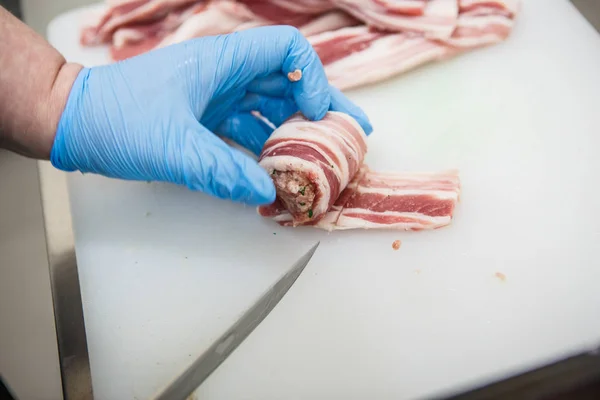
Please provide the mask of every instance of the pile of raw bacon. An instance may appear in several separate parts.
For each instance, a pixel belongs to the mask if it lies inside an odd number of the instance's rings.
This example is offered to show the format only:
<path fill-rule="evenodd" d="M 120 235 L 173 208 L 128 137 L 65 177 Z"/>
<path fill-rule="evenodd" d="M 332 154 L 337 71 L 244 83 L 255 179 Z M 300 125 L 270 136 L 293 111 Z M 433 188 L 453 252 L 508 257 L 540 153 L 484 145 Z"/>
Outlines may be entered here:
<path fill-rule="evenodd" d="M 112 60 L 119 61 L 150 50 L 197 37 L 229 33 L 259 26 L 282 24 L 295 26 L 307 37 L 321 58 L 331 84 L 343 90 L 381 81 L 427 63 L 444 59 L 466 51 L 500 42 L 507 38 L 513 26 L 521 0 L 205 0 L 106 0 L 108 8 L 93 26 L 85 27 L 81 34 L 81 43 L 86 46 L 109 45 Z"/>

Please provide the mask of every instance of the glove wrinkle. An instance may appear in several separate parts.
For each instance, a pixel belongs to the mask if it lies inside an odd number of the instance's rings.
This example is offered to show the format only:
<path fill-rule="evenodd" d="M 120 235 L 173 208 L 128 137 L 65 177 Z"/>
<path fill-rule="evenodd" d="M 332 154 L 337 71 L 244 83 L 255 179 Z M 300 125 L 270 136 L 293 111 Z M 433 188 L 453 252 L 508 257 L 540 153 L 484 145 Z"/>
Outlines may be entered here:
<path fill-rule="evenodd" d="M 321 119 L 330 108 L 351 114 L 367 131 L 372 129 L 365 114 L 340 92 L 329 86 L 322 64 L 312 47 L 296 28 L 283 25 L 251 29 L 233 34 L 198 38 L 143 54 L 119 63 L 82 69 L 74 82 L 58 126 L 50 157 L 52 165 L 61 170 L 89 172 L 120 179 L 171 182 L 221 198 L 254 205 L 269 204 L 275 200 L 275 188 L 270 176 L 257 163 L 254 157 L 229 145 L 217 135 L 233 141 L 257 157 L 274 128 L 252 113 L 257 112 L 277 127 L 298 110 L 311 119 Z M 290 83 L 286 73 L 300 69 L 304 77 L 298 82 Z"/>

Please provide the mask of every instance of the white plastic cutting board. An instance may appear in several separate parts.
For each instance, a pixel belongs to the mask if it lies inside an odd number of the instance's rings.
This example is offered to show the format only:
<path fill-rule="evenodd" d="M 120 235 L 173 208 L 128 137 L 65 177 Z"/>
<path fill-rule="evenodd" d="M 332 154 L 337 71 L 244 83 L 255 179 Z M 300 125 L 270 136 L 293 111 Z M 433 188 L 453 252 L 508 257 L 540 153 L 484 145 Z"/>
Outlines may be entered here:
<path fill-rule="evenodd" d="M 197 391 L 198 397 L 209 400 L 267 399 L 401 399 L 429 396 L 498 378 L 592 345 L 600 339 L 600 188 L 600 37 L 567 0 L 530 0 L 526 2 L 513 34 L 506 43 L 411 72 L 394 80 L 348 94 L 369 113 L 376 130 L 369 140 L 368 164 L 377 169 L 421 171 L 460 168 L 463 187 L 462 200 L 451 226 L 437 231 L 415 233 L 364 231 L 325 233 L 316 230 L 281 228 L 257 215 L 254 209 L 214 199 L 173 185 L 124 182 L 94 176 L 70 175 L 70 187 L 94 389 L 97 399 L 147 399 L 173 379 L 269 285 L 319 239 L 322 245 L 296 284 L 270 316 Z M 79 23 L 88 10 L 80 9 L 57 18 L 49 28 L 49 39 L 69 60 L 91 65 L 106 62 L 106 50 L 81 49 L 78 44 Z M 397 252 L 391 245 L 398 238 L 403 243 Z"/>

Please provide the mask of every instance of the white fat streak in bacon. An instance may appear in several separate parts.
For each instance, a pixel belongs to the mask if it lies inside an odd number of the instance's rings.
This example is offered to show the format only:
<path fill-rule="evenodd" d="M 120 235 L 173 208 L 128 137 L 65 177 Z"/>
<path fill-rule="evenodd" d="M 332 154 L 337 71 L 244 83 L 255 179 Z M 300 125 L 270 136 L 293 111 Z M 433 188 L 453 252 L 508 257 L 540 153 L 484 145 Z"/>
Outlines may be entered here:
<path fill-rule="evenodd" d="M 437 199 L 445 199 L 443 200 L 451 199 L 458 200 L 458 192 L 452 189 L 444 190 L 435 190 L 428 188 L 407 189 L 395 187 L 386 188 L 382 187 L 375 187 L 373 188 L 360 185 L 357 189 L 356 192 L 360 194 L 365 193 L 375 194 L 383 196 L 391 196 L 395 197 L 424 195 L 433 196 Z"/>
<path fill-rule="evenodd" d="M 337 11 L 332 11 L 317 17 L 299 28 L 300 32 L 305 36 L 310 36 L 326 32 L 334 31 L 342 28 L 356 25 L 358 22 L 355 18 L 344 12 L 335 10 Z"/>
<path fill-rule="evenodd" d="M 346 152 L 350 153 L 354 160 L 360 160 L 364 157 L 358 144 L 353 137 L 347 137 L 346 142 L 341 138 L 344 134 L 340 127 L 336 127 L 324 126 L 324 122 L 317 126 L 314 122 L 306 121 L 292 121 L 285 124 L 271 137 L 283 141 L 274 145 L 270 145 L 268 140 L 264 147 L 265 151 L 275 151 L 277 148 L 287 146 L 291 144 L 298 144 L 312 148 L 319 153 L 328 161 L 329 165 L 323 165 L 328 168 L 332 165 L 334 166 L 333 170 L 341 183 L 341 188 L 345 187 L 348 183 L 350 172 Z M 322 148 L 327 148 L 340 161 L 339 165 L 326 153 L 322 152 Z M 298 135 L 298 130 L 303 131 Z"/>
<path fill-rule="evenodd" d="M 424 187 L 437 186 L 447 188 L 460 188 L 460 181 L 458 175 L 458 170 L 451 170 L 443 172 L 430 173 L 422 172 L 401 172 L 373 171 L 368 170 L 364 181 L 361 181 L 361 185 L 365 186 L 374 187 L 381 185 L 385 187 L 391 186 L 398 187 Z"/>
<path fill-rule="evenodd" d="M 176 12 L 172 12 L 163 19 L 154 23 L 160 24 L 160 28 L 156 29 L 156 34 L 158 35 L 165 36 L 175 31 L 190 17 L 203 9 L 204 5 L 201 3 L 195 3 L 182 10 Z M 116 49 L 121 49 L 129 44 L 134 43 L 141 42 L 149 38 L 146 31 L 145 26 L 138 27 L 136 26 L 129 27 L 125 26 L 118 29 L 113 33 L 112 46 Z"/>
<path fill-rule="evenodd" d="M 455 27 L 458 14 L 458 7 L 457 0 L 429 0 L 422 15 L 415 16 L 411 16 L 389 13 L 386 8 L 372 2 L 366 2 L 363 0 L 336 0 L 336 4 L 340 7 L 368 24 L 385 30 L 398 31 L 410 31 L 423 33 L 425 36 L 435 38 L 445 38 L 450 37 Z"/>
<path fill-rule="evenodd" d="M 421 37 L 411 37 L 401 34 L 389 34 L 375 40 L 368 48 L 352 54 L 325 66 L 327 76 L 331 84 L 341 90 L 352 88 L 384 80 L 422 65 L 444 57 L 447 53 L 445 46 Z M 369 60 L 368 64 L 364 60 Z M 377 68 L 372 67 L 377 64 Z"/>
<path fill-rule="evenodd" d="M 499 15 L 505 16 L 507 18 L 512 18 L 512 13 L 507 10 L 497 8 L 488 6 L 480 6 L 468 11 L 462 12 L 459 16 L 459 20 L 460 17 L 471 16 L 471 17 L 476 16 Z"/>
<path fill-rule="evenodd" d="M 439 216 L 433 217 L 417 213 L 389 212 L 374 212 L 363 209 L 344 209 L 340 215 L 336 223 L 335 230 L 364 229 L 383 229 L 406 230 L 426 230 L 438 228 L 449 225 L 452 220 L 452 216 Z M 384 216 L 397 219 L 402 218 L 410 218 L 416 220 L 409 222 L 405 221 L 386 223 L 379 223 L 367 220 L 359 217 L 349 215 L 354 214 L 367 216 L 369 215 Z"/>
<path fill-rule="evenodd" d="M 363 192 L 379 193 L 387 195 L 402 195 L 429 194 L 458 200 L 460 195 L 461 185 L 457 170 L 452 170 L 434 173 L 422 172 L 412 172 L 408 173 L 404 172 L 372 171 L 368 170 L 364 175 L 363 179 L 361 179 L 358 191 Z"/>
<path fill-rule="evenodd" d="M 265 20 L 255 20 L 251 21 L 245 22 L 237 26 L 233 31 L 233 32 L 246 30 L 249 29 L 271 25 L 271 23 Z"/>
<path fill-rule="evenodd" d="M 415 10 L 421 10 L 422 13 L 425 8 L 428 0 L 370 0 L 385 7 L 389 10 L 395 12 L 412 12 Z"/>
<path fill-rule="evenodd" d="M 302 14 L 315 14 L 324 12 L 329 10 L 333 8 L 331 1 L 325 0 L 267 0 L 271 3 L 279 7 Z"/>
<path fill-rule="evenodd" d="M 153 15 L 162 10 L 165 13 L 178 7 L 193 2 L 193 0 L 152 0 L 146 2 L 133 10 L 124 14 L 111 17 L 104 25 L 99 28 L 99 34 L 104 35 L 120 26 L 134 22 L 141 18 L 144 20 L 152 19 Z"/>
<path fill-rule="evenodd" d="M 491 6 L 502 9 L 508 11 L 512 15 L 516 15 L 520 10 L 521 4 L 521 0 L 459 0 L 459 8 L 461 12 L 465 10 L 469 10 L 480 7 L 487 7 Z"/>
<path fill-rule="evenodd" d="M 453 37 L 444 40 L 444 42 L 455 47 L 468 48 L 474 48 L 500 42 L 504 40 L 510 33 L 514 24 L 513 20 L 503 15 L 488 15 L 484 16 L 480 15 L 473 16 L 469 15 L 461 15 L 457 31 Z"/>
<path fill-rule="evenodd" d="M 279 223 L 290 223 L 290 225 L 293 221 L 293 218 L 291 214 L 288 212 L 282 212 L 281 214 L 276 216 L 272 218 L 273 220 Z"/>
<path fill-rule="evenodd" d="M 146 38 L 146 34 L 138 29 L 132 28 L 119 28 L 113 35 L 113 46 L 119 49 L 130 43 L 144 40 Z"/>
<path fill-rule="evenodd" d="M 253 20 L 256 16 L 243 4 L 227 0 L 212 1 L 207 5 L 206 9 L 190 17 L 174 32 L 161 41 L 155 48 L 159 48 L 199 37 L 230 33 L 243 24 Z"/>
<path fill-rule="evenodd" d="M 370 171 L 365 182 L 361 182 L 361 184 L 372 187 L 376 187 L 378 186 L 387 187 L 391 185 L 405 187 L 425 187 L 434 186 L 453 187 L 460 183 L 457 176 L 451 175 L 437 175 L 433 174 L 429 175 L 416 173 L 412 176 L 406 176 L 402 174 L 395 174 L 391 173 L 387 174 L 374 173 L 373 171 Z"/>
<path fill-rule="evenodd" d="M 308 37 L 307 39 L 312 46 L 317 46 L 321 44 L 336 40 L 341 37 L 348 41 L 351 37 L 355 37 L 359 39 L 368 38 L 373 37 L 374 38 L 378 37 L 376 33 L 371 32 L 367 26 L 361 25 L 363 26 L 350 27 L 346 27 L 333 31 L 322 32 L 322 33 Z"/>
<path fill-rule="evenodd" d="M 348 176 L 348 163 L 342 153 L 341 157 L 336 153 L 341 153 L 338 148 L 337 144 L 324 139 L 324 137 L 317 134 L 315 135 L 311 135 L 304 131 L 307 137 L 303 137 L 299 140 L 296 140 L 299 136 L 290 136 L 290 139 L 280 143 L 270 146 L 265 146 L 264 149 L 275 155 L 277 154 L 277 149 L 283 147 L 295 144 L 301 146 L 310 147 L 323 156 L 328 162 L 324 164 L 323 162 L 319 161 L 321 168 L 326 168 L 331 169 L 332 164 L 334 166 L 333 171 L 340 182 L 343 182 L 344 176 Z M 346 160 L 344 164 L 340 166 L 337 165 L 332 158 L 322 151 L 322 147 L 314 143 L 307 141 L 310 137 L 321 143 L 335 153 L 338 158 Z"/>

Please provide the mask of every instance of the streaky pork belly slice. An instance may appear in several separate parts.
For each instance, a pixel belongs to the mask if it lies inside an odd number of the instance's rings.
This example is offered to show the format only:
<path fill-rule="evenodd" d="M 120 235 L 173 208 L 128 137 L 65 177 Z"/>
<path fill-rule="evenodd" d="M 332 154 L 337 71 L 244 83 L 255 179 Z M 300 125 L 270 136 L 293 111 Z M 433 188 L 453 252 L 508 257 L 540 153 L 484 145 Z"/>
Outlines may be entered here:
<path fill-rule="evenodd" d="M 271 176 L 276 187 L 279 204 L 275 209 L 283 207 L 291 214 L 294 225 L 318 222 L 330 209 L 341 193 L 358 172 L 367 150 L 366 135 L 362 128 L 352 117 L 344 113 L 329 111 L 322 120 L 311 121 L 299 113 L 293 116 L 273 132 L 265 144 L 259 158 L 259 163 Z M 270 207 L 261 207 L 258 212 L 262 215 L 270 215 L 275 211 Z"/>
<path fill-rule="evenodd" d="M 336 5 L 362 21 L 367 25 L 381 30 L 393 32 L 407 32 L 418 33 L 429 38 L 446 38 L 450 37 L 456 26 L 459 11 L 458 0 L 429 0 L 425 3 L 421 13 L 416 15 L 404 14 L 390 8 L 390 1 L 361 0 L 334 0 Z"/>
<path fill-rule="evenodd" d="M 110 5 L 106 11 L 100 17 L 96 24 L 84 28 L 81 33 L 80 38 L 81 44 L 89 46 L 103 44 L 111 42 L 113 33 L 118 29 L 126 26 L 150 23 L 164 18 L 170 13 L 174 11 L 180 10 L 196 3 L 202 3 L 202 1 L 196 0 L 134 0 L 132 1 L 120 2 Z"/>
<path fill-rule="evenodd" d="M 370 170 L 363 162 L 367 148 L 364 132 L 350 116 L 336 112 L 329 112 L 322 121 L 310 121 L 301 116 L 296 115 L 276 129 L 265 145 L 259 159 L 259 164 L 271 175 L 277 189 L 277 199 L 272 205 L 258 207 L 258 213 L 262 216 L 268 218 L 283 226 L 310 226 L 328 231 L 355 229 L 389 229 L 418 231 L 441 228 L 451 223 L 460 192 L 460 181 L 456 170 L 431 173 L 379 172 Z"/>
<path fill-rule="evenodd" d="M 338 206 L 342 208 L 335 223 L 335 229 L 339 230 L 348 229 L 394 229 L 418 231 L 441 228 L 451 223 L 456 205 L 459 201 L 460 189 L 460 182 L 457 170 L 431 173 L 407 173 L 371 171 L 365 166 L 363 175 L 358 183 L 350 189 L 344 202 Z"/>

